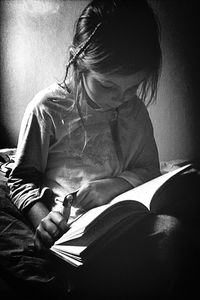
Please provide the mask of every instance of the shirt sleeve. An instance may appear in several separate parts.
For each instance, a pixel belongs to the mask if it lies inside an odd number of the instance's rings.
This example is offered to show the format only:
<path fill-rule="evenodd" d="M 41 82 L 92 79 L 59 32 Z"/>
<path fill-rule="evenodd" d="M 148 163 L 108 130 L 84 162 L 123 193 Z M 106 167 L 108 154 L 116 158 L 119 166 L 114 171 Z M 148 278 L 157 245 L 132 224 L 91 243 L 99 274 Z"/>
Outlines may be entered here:
<path fill-rule="evenodd" d="M 133 154 L 133 158 L 129 165 L 127 169 L 122 172 L 119 176 L 127 181 L 134 187 L 138 186 L 160 175 L 160 171 L 159 158 L 157 146 L 155 141 L 152 123 L 147 110 L 146 107 L 142 107 L 137 118 L 137 124 L 139 133 L 141 136 L 141 140 L 139 144 L 138 143 L 137 155 Z"/>
<path fill-rule="evenodd" d="M 43 175 L 45 171 L 47 160 L 48 151 L 51 135 L 51 122 L 44 110 L 35 108 L 31 103 L 27 107 L 21 125 L 17 148 L 15 164 L 9 177 L 8 183 L 11 201 L 22 211 L 37 201 L 45 201 L 46 197 L 50 202 L 50 198 L 53 198 L 53 194 L 51 190 L 43 185 Z"/>

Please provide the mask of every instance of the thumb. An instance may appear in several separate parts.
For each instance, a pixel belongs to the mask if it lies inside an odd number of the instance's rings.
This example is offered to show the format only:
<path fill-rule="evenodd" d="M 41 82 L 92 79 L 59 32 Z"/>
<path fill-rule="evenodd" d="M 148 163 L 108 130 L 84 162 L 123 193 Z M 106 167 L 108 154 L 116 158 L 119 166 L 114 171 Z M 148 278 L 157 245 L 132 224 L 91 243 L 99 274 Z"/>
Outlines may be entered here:
<path fill-rule="evenodd" d="M 64 200 L 57 199 L 56 201 L 56 205 L 53 207 L 52 211 L 59 212 L 63 217 L 65 221 L 66 222 L 67 222 L 70 216 L 71 211 L 71 207 L 73 199 L 74 199 L 74 195 L 72 194 L 67 194 L 69 195 L 65 196 Z"/>

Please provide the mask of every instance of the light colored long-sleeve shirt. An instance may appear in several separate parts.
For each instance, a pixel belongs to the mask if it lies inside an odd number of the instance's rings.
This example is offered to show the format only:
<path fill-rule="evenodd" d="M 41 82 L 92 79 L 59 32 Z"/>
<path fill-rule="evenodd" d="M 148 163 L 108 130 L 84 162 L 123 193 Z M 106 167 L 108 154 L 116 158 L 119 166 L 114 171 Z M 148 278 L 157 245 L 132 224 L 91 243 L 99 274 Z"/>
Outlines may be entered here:
<path fill-rule="evenodd" d="M 121 177 L 135 187 L 155 177 L 160 175 L 158 153 L 153 133 L 152 124 L 147 110 L 144 104 L 137 96 L 120 106 L 117 110 L 107 111 L 99 111 L 92 108 L 84 101 L 80 104 L 81 110 L 81 117 L 74 102 L 74 96 L 55 83 L 37 94 L 28 105 L 22 121 L 18 142 L 15 165 L 8 181 L 11 199 L 18 208 L 23 210 L 36 201 L 47 201 L 52 197 L 63 197 L 67 194 L 76 191 L 84 184 L 93 180 L 114 177 Z"/>

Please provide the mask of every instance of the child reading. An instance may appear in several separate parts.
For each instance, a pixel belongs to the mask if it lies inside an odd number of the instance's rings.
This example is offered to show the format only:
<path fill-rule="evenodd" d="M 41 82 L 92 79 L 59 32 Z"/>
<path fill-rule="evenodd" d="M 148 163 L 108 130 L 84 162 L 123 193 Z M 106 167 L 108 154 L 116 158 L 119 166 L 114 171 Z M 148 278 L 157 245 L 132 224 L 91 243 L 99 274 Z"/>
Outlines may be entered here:
<path fill-rule="evenodd" d="M 129 1 L 123 0 L 93 0 L 84 8 L 75 25 L 75 30 L 72 43 L 69 49 L 69 60 L 66 67 L 66 73 L 62 82 L 55 83 L 38 93 L 28 105 L 22 121 L 17 148 L 16 161 L 8 182 L 10 190 L 10 199 L 31 223 L 35 233 L 35 245 L 37 249 L 50 248 L 53 244 L 68 228 L 65 216 L 55 209 L 56 201 L 62 201 L 66 195 L 76 193 L 72 206 L 78 211 L 87 211 L 91 208 L 105 204 L 120 194 L 160 175 L 158 152 L 154 137 L 152 125 L 146 106 L 155 100 L 161 65 L 160 29 L 158 19 L 146 0 Z M 158 226 L 149 226 L 150 213 L 146 212 L 149 231 L 138 229 L 138 235 L 143 230 L 142 235 L 158 237 L 159 242 L 156 249 L 162 252 L 162 239 L 172 233 L 177 224 L 172 217 L 154 219 Z M 162 256 L 154 254 L 155 263 L 159 267 L 159 260 Z M 130 265 L 134 270 L 134 266 L 130 259 Z"/>
<path fill-rule="evenodd" d="M 41 240 L 48 248 L 67 228 L 65 220 L 58 212 L 51 211 L 56 198 L 63 198 L 68 194 L 78 190 L 73 206 L 86 210 L 106 203 L 119 194 L 159 175 L 158 151 L 155 143 L 151 121 L 144 103 L 154 101 L 156 93 L 161 61 L 161 51 L 159 41 L 159 28 L 157 20 L 152 10 L 145 1 L 93 1 L 84 10 L 77 21 L 72 45 L 70 49 L 70 59 L 67 65 L 66 76 L 61 84 L 56 83 L 37 94 L 27 107 L 22 123 L 17 149 L 16 164 L 11 174 L 9 182 L 11 199 L 17 207 L 27 215 L 36 230 L 36 241 Z"/>

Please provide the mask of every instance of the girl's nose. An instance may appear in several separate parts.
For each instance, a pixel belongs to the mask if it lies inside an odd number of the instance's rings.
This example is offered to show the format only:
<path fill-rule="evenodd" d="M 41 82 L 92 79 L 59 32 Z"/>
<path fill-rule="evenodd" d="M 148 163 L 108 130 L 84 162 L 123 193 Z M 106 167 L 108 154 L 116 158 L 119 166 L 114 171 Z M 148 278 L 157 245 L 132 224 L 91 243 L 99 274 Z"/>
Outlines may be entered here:
<path fill-rule="evenodd" d="M 111 100 L 115 105 L 116 106 L 118 106 L 123 103 L 123 98 L 121 97 L 112 97 Z"/>

